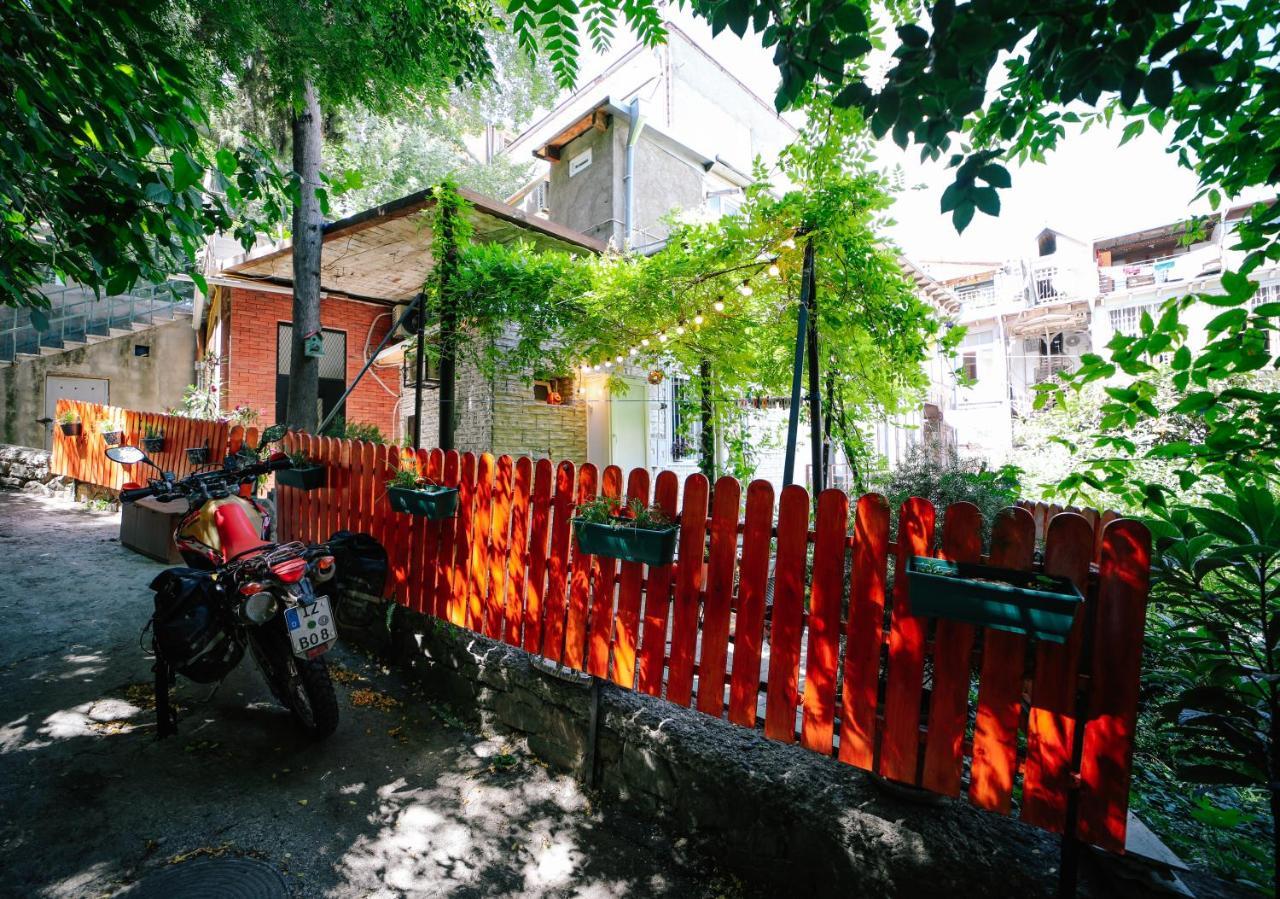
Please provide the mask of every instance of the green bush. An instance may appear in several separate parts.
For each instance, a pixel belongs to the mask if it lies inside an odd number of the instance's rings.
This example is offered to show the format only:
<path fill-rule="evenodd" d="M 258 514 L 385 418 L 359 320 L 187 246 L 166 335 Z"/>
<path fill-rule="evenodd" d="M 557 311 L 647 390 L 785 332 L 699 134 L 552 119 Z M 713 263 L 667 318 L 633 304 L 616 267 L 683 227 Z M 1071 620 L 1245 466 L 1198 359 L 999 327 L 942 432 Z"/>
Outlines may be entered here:
<path fill-rule="evenodd" d="M 322 435 L 352 440 L 356 440 L 383 445 L 389 442 L 386 436 L 384 436 L 376 424 L 348 422 L 341 417 L 337 417 L 323 430 Z"/>
<path fill-rule="evenodd" d="M 954 447 L 922 443 L 914 446 L 893 470 L 873 480 L 874 488 L 885 495 L 890 504 L 895 535 L 898 512 L 903 502 L 912 497 L 920 497 L 930 501 L 938 512 L 936 531 L 941 534 L 946 507 L 955 502 L 969 502 L 977 506 L 989 530 L 997 512 L 1019 499 L 1021 469 L 1008 465 L 993 469 L 983 460 L 961 456 Z"/>

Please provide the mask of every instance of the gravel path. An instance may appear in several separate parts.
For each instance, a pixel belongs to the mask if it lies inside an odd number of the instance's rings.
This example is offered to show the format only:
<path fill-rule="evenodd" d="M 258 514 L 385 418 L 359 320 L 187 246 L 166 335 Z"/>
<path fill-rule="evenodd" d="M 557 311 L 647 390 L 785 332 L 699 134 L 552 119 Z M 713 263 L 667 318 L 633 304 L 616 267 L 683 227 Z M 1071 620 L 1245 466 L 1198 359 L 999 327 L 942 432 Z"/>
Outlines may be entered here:
<path fill-rule="evenodd" d="M 293 896 L 732 896 L 738 889 L 672 836 L 598 807 L 572 780 L 550 772 L 514 746 L 457 727 L 449 713 L 352 650 L 335 649 L 343 721 L 334 737 L 314 747 L 297 738 L 286 713 L 274 704 L 252 663 L 245 660 L 211 697 L 209 688 L 181 682 L 176 700 L 183 707 L 179 736 L 157 743 L 150 711 L 150 665 L 137 640 L 152 603 L 146 585 L 162 566 L 119 546 L 118 515 L 92 512 L 65 502 L 0 491 L 0 895 L 28 897 L 129 896 L 163 867 L 196 858 L 241 856 L 263 860 L 282 872 Z"/>

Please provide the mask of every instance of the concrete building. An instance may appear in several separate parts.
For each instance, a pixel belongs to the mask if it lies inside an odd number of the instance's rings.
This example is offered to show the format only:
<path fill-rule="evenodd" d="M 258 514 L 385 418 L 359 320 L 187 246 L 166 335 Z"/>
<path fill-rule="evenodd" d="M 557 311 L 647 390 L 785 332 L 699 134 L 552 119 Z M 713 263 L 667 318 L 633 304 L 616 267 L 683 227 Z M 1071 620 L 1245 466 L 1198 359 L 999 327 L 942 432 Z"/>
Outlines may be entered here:
<path fill-rule="evenodd" d="M 673 23 L 668 23 L 668 41 L 655 49 L 636 44 L 595 78 L 585 82 L 500 151 L 522 162 L 531 155 L 539 161 L 538 175 L 507 202 L 616 246 L 648 251 L 659 247 L 668 230 L 662 221 L 672 214 L 715 217 L 737 210 L 757 159 L 770 168 L 796 134 L 794 127 L 776 112 L 771 102 L 753 92 L 699 43 Z"/>
<path fill-rule="evenodd" d="M 1048 228 L 1039 233 L 1022 252 L 1001 263 L 933 260 L 923 263 L 924 269 L 955 293 L 960 309 L 954 321 L 967 327 L 956 362 L 970 382 L 956 391 L 956 409 L 947 416 L 961 450 L 1000 462 L 1010 453 L 1014 419 L 1031 416 L 1036 384 L 1056 379 L 1059 372 L 1076 370 L 1084 352 L 1102 353 L 1116 333 L 1137 335 L 1144 312 L 1156 317 L 1167 298 L 1194 293 L 1224 293 L 1220 275 L 1241 263 L 1244 254 L 1231 249 L 1235 226 L 1249 211 L 1241 205 L 1209 219 L 1201 237 L 1187 242 L 1185 221 L 1171 223 L 1132 233 L 1082 241 Z M 1189 328 L 1188 343 L 1195 350 L 1206 342 L 1205 324 L 1219 311 L 1202 303 L 1188 309 L 1180 320 Z M 1253 273 L 1261 286 L 1251 305 L 1280 299 L 1280 267 L 1270 266 Z"/>

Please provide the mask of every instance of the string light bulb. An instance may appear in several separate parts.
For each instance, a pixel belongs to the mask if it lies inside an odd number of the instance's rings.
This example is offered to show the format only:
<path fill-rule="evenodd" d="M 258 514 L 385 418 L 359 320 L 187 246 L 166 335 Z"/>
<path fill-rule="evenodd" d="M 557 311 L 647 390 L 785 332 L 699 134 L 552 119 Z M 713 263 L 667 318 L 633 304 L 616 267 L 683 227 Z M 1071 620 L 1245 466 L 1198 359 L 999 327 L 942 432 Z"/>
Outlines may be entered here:
<path fill-rule="evenodd" d="M 664 343 L 668 340 L 668 336 L 664 333 L 661 333 L 657 336 L 660 342 Z"/>
<path fill-rule="evenodd" d="M 780 247 L 781 246 L 788 249 L 794 249 L 796 245 L 794 239 L 790 237 L 788 237 L 780 243 Z"/>
<path fill-rule="evenodd" d="M 778 277 L 780 274 L 780 267 L 776 264 L 771 264 L 768 269 L 768 274 L 772 277 Z"/>
<path fill-rule="evenodd" d="M 642 346 L 646 347 L 650 345 L 650 342 L 648 338 L 644 338 L 641 342 Z"/>
<path fill-rule="evenodd" d="M 622 355 L 618 355 L 615 357 L 615 361 L 620 364 L 623 362 L 623 357 Z"/>
<path fill-rule="evenodd" d="M 639 351 L 636 347 L 631 347 L 628 353 L 632 356 L 636 356 Z"/>
<path fill-rule="evenodd" d="M 704 321 L 704 317 L 700 314 L 695 316 L 693 321 L 695 325 L 701 325 Z"/>
<path fill-rule="evenodd" d="M 679 325 L 676 329 L 676 335 L 682 335 L 685 333 L 685 329 L 683 325 Z"/>
<path fill-rule="evenodd" d="M 717 312 L 723 312 L 725 307 L 724 301 L 717 300 L 714 304 L 713 308 Z"/>

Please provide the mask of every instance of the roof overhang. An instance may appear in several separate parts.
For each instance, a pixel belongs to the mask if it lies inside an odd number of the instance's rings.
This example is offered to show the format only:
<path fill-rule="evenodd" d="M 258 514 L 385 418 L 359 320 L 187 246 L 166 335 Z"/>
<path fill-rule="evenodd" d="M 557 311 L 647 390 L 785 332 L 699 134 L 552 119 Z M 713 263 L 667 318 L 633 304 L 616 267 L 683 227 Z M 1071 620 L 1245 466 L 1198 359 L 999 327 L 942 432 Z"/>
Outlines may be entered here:
<path fill-rule="evenodd" d="M 1070 330 L 1087 330 L 1089 322 L 1089 301 L 1077 301 L 1050 306 L 1029 308 L 1009 316 L 1005 320 L 1004 325 L 1007 336 L 1016 338 L 1042 336 L 1046 334 Z"/>
<path fill-rule="evenodd" d="M 434 265 L 429 211 L 436 203 L 432 189 L 427 189 L 324 226 L 320 289 L 326 294 L 370 302 L 395 303 L 409 299 L 421 290 Z M 470 190 L 458 189 L 470 206 L 468 214 L 476 243 L 500 243 L 527 242 L 539 249 L 583 253 L 601 253 L 607 248 L 605 243 Z M 288 242 L 230 262 L 218 276 L 219 283 L 250 287 L 260 284 L 292 289 L 293 279 L 292 245 Z"/>

